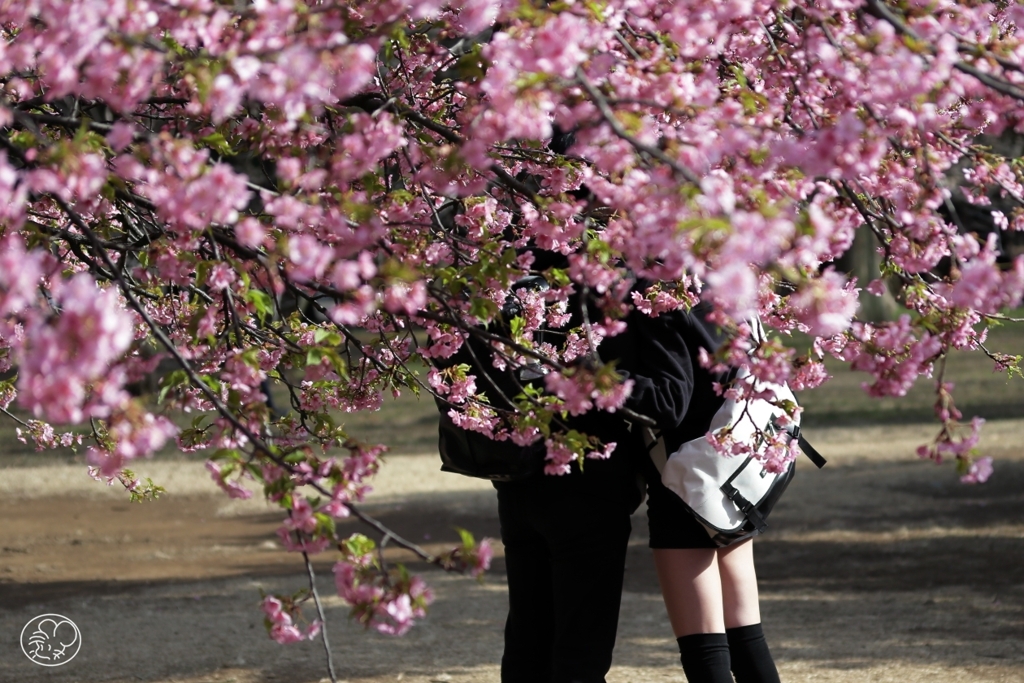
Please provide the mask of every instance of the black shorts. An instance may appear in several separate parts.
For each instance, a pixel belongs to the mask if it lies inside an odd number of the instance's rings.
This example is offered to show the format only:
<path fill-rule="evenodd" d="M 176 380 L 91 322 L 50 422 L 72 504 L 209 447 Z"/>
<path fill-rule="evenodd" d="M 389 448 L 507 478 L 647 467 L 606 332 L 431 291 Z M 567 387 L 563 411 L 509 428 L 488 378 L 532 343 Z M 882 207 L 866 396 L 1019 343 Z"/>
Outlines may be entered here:
<path fill-rule="evenodd" d="M 663 485 L 655 469 L 653 476 L 647 476 L 647 512 L 649 531 L 649 547 L 653 549 L 687 549 L 706 548 L 713 549 L 718 547 L 704 526 L 698 522 L 678 496 Z"/>

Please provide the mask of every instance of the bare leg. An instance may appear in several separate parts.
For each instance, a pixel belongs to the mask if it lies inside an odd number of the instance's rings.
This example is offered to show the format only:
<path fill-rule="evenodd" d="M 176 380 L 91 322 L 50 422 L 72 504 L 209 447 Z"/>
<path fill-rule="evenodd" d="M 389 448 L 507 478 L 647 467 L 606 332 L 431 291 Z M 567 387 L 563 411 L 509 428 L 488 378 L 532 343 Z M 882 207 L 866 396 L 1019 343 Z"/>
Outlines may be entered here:
<path fill-rule="evenodd" d="M 730 652 L 730 664 L 736 683 L 779 683 L 779 676 L 760 623 L 757 584 L 753 558 L 753 543 L 752 539 L 739 544 L 718 550 L 718 561 L 721 577 L 726 631 Z"/>
<path fill-rule="evenodd" d="M 753 538 L 717 551 L 720 576 L 725 628 L 733 628 L 760 623 L 759 602 L 757 583 L 753 557 Z"/>
<path fill-rule="evenodd" d="M 653 549 L 653 555 L 665 604 L 674 633 L 677 638 L 691 634 L 724 633 L 726 625 L 723 615 L 723 595 L 716 549 Z"/>

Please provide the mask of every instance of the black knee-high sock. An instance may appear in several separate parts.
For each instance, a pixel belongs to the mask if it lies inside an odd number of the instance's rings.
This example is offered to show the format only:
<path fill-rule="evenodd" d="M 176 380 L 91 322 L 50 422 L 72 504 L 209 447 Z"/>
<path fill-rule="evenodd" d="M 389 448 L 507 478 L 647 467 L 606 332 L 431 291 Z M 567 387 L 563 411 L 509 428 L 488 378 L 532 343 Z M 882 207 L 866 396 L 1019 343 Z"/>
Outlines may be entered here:
<path fill-rule="evenodd" d="M 728 639 L 724 633 L 712 633 L 708 634 L 693 634 L 677 638 L 681 655 L 683 669 L 689 683 L 732 683 L 732 677 L 730 673 L 730 653 Z"/>
<path fill-rule="evenodd" d="M 762 624 L 756 624 L 728 629 L 726 631 L 730 653 L 732 671 L 735 676 L 736 683 L 780 683 L 779 675 L 763 633 Z"/>

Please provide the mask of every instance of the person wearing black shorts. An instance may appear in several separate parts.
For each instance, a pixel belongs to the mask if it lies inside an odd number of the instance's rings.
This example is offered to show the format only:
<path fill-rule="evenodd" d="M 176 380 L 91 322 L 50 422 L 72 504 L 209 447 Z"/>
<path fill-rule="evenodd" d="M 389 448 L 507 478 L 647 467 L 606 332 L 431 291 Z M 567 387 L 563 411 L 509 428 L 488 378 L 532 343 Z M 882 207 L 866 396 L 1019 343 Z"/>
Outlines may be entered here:
<path fill-rule="evenodd" d="M 676 495 L 662 484 L 658 470 L 648 456 L 641 464 L 647 484 L 650 543 L 668 616 L 679 646 L 683 668 L 689 683 L 732 683 L 734 674 L 736 683 L 779 683 L 780 679 L 761 627 L 752 538 L 721 549 Z M 680 444 L 703 436 L 711 418 L 724 401 L 711 386 L 716 379 L 697 364 L 693 365 L 693 387 L 686 416 L 676 429 L 665 432 L 666 444 Z M 701 335 L 695 333 L 693 316 L 702 314 L 698 308 L 680 322 L 691 359 L 697 357 Z"/>

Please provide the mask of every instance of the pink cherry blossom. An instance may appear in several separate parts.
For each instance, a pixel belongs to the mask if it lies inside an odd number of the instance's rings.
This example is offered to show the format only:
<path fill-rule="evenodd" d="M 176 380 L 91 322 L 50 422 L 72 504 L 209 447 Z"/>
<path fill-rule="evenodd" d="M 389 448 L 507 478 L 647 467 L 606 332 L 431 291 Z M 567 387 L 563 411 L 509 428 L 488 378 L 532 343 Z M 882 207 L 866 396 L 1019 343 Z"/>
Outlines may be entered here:
<path fill-rule="evenodd" d="M 479 577 L 490 568 L 494 553 L 493 547 L 490 539 L 485 538 L 480 541 L 476 548 L 476 552 L 470 572 L 474 577 Z"/>
<path fill-rule="evenodd" d="M 820 278 L 789 297 L 786 305 L 792 310 L 795 317 L 806 326 L 808 332 L 816 337 L 830 337 L 847 330 L 858 307 L 857 290 L 851 286 L 846 286 L 845 278 L 829 268 Z"/>
<path fill-rule="evenodd" d="M 119 121 L 112 125 L 111 132 L 107 135 L 107 140 L 114 152 L 121 152 L 133 142 L 136 132 L 136 127 L 127 122 Z"/>
<path fill-rule="evenodd" d="M 226 477 L 231 472 L 225 472 L 219 464 L 213 461 L 207 461 L 205 465 L 215 483 L 232 498 L 241 499 L 248 499 L 252 497 L 252 492 L 240 484 L 238 480 L 230 481 Z"/>
<path fill-rule="evenodd" d="M 994 470 L 992 463 L 993 461 L 991 457 L 986 456 L 971 463 L 968 473 L 962 476 L 959 480 L 963 483 L 973 484 L 986 482 L 991 476 Z"/>
<path fill-rule="evenodd" d="M 101 377 L 128 347 L 133 337 L 131 318 L 125 313 L 115 291 L 98 289 L 88 275 L 78 274 L 62 286 L 58 298 L 61 312 L 52 326 L 36 320 L 27 331 L 37 342 L 23 351 L 19 381 L 19 401 L 34 412 L 59 422 L 78 423 L 87 416 L 87 385 Z M 101 413 L 104 409 L 97 405 L 91 412 Z"/>

